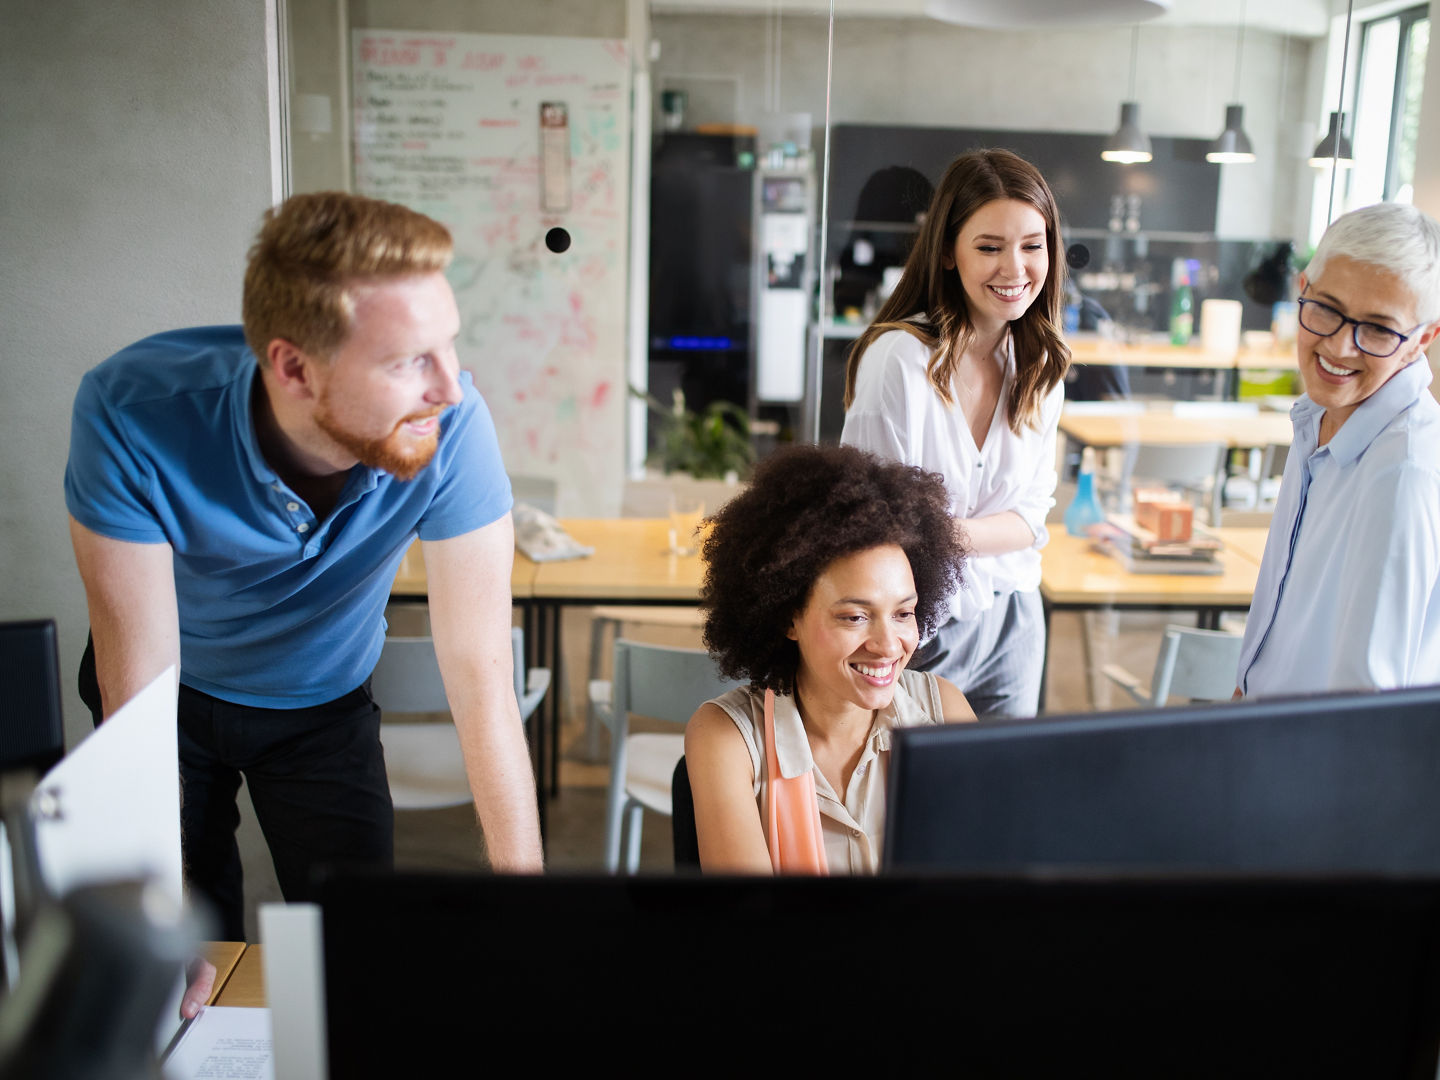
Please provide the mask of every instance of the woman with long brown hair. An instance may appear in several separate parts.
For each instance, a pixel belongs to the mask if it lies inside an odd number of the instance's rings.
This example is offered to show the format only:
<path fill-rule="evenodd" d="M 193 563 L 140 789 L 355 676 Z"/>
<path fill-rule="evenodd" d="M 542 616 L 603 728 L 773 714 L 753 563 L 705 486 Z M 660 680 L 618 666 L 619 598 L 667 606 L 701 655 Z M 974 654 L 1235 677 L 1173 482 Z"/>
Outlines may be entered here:
<path fill-rule="evenodd" d="M 1053 195 L 1035 166 L 1006 150 L 979 150 L 958 157 L 940 181 L 896 288 L 848 356 L 842 442 L 943 475 L 955 520 L 971 551 L 966 586 L 950 598 L 950 617 L 911 659 L 910 668 L 931 671 L 958 685 L 981 718 L 1035 716 L 1045 641 L 1039 594 L 1040 549 L 1048 539 L 1044 517 L 1054 502 L 1056 433 L 1070 353 L 1060 334 L 1064 268 L 1060 256 L 1059 216 Z"/>

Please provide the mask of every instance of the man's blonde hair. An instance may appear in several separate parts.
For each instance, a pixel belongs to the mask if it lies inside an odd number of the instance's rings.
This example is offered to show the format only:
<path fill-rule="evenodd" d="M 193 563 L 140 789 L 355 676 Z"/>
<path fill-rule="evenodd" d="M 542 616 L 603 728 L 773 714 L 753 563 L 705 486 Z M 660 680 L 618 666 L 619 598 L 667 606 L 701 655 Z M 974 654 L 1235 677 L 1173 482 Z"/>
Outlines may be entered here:
<path fill-rule="evenodd" d="M 258 237 L 250 250 L 244 284 L 242 315 L 246 340 L 259 361 L 265 364 L 269 342 L 279 337 L 316 357 L 329 358 L 345 342 L 354 315 L 350 286 L 364 279 L 402 277 L 443 271 L 452 259 L 453 245 L 449 231 L 435 220 L 398 204 L 334 191 L 295 195 L 266 212 Z"/>

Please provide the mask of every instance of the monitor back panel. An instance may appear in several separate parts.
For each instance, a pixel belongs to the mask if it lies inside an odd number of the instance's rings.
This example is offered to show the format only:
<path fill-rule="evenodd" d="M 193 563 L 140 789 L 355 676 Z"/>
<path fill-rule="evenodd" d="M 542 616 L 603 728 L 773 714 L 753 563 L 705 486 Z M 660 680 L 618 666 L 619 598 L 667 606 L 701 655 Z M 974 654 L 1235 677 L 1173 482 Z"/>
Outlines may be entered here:
<path fill-rule="evenodd" d="M 892 754 L 885 850 L 887 866 L 910 870 L 1009 870 L 1050 866 L 1189 868 L 1226 871 L 1440 874 L 1440 688 L 1341 695 L 1007 723 L 898 731 Z"/>
<path fill-rule="evenodd" d="M 1207 1076 L 1345 1075 L 1434 1077 L 1440 1017 L 1436 962 L 1440 957 L 1440 882 L 963 878 L 767 879 L 398 877 L 333 879 L 322 894 L 330 1075 L 433 1075 L 458 1056 L 477 1067 L 542 1073 L 620 1063 L 625 1075 L 740 1072 L 763 1062 L 803 1061 L 813 1070 L 981 1076 Z"/>

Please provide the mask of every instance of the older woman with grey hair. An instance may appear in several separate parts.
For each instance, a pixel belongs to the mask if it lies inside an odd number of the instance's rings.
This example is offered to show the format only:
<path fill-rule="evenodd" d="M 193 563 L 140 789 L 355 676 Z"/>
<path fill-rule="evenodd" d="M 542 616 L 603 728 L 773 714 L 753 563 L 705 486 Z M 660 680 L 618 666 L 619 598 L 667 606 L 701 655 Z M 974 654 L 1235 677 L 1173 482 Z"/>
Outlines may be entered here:
<path fill-rule="evenodd" d="M 1237 679 L 1237 695 L 1262 696 L 1343 689 L 1384 688 L 1440 683 L 1440 406 L 1428 389 L 1433 375 L 1424 353 L 1440 329 L 1440 223 L 1410 205 L 1378 204 L 1344 215 L 1330 226 L 1300 277 L 1298 363 L 1306 392 L 1292 410 L 1294 435 L 1251 609 Z"/>

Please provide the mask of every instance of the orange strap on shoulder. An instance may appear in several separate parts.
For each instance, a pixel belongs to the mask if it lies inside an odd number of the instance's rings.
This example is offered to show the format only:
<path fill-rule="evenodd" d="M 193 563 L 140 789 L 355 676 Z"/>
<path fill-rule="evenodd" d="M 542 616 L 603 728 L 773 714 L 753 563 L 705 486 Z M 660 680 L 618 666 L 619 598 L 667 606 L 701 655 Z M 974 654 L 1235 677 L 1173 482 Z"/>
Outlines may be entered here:
<path fill-rule="evenodd" d="M 785 778 L 780 773 L 775 747 L 774 694 L 767 688 L 764 699 L 767 837 L 772 866 L 777 873 L 827 875 L 828 871 L 813 770 L 793 778 Z"/>

